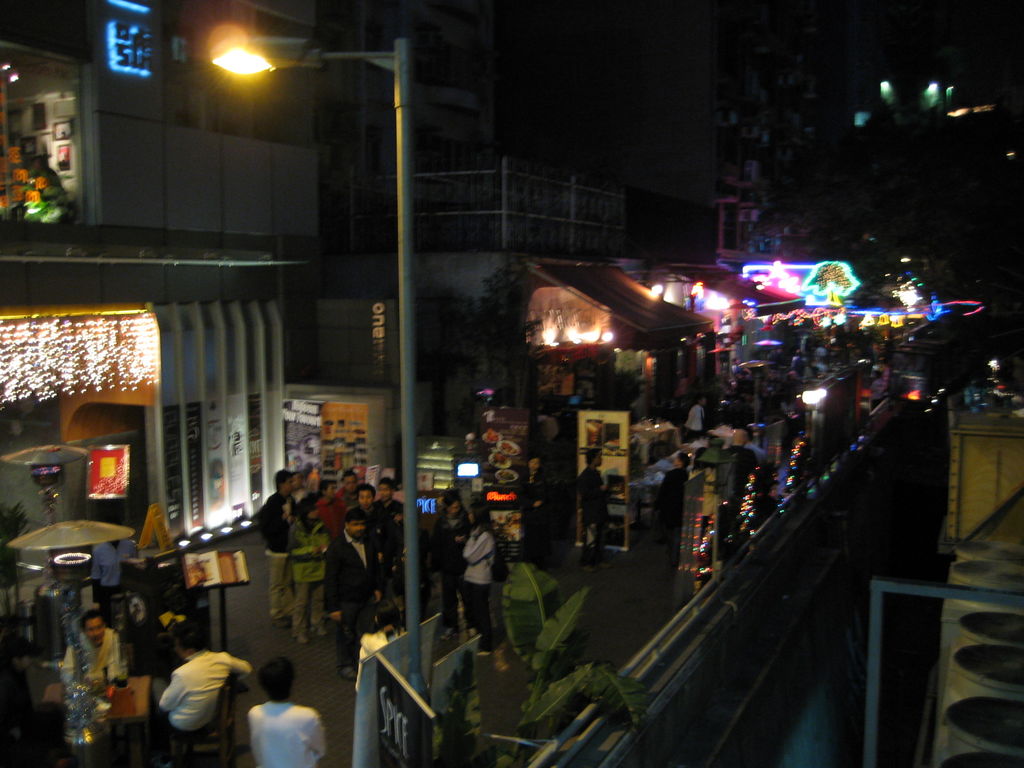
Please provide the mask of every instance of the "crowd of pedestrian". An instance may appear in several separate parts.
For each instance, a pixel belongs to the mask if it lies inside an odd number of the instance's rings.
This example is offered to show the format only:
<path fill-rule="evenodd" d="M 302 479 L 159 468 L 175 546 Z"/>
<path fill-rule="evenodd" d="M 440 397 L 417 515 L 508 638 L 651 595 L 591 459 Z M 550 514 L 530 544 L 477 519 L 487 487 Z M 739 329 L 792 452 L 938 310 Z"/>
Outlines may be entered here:
<path fill-rule="evenodd" d="M 266 545 L 270 576 L 269 589 L 270 618 L 275 627 L 289 628 L 296 642 L 303 644 L 334 627 L 337 674 L 345 680 L 357 680 L 361 648 L 404 624 L 407 557 L 403 505 L 394 498 L 395 484 L 391 478 L 381 479 L 377 487 L 359 481 L 354 472 L 346 472 L 339 485 L 332 480 L 321 480 L 316 493 L 308 493 L 300 475 L 283 469 L 275 475 L 277 489 L 256 516 Z M 418 585 L 421 606 L 430 599 L 434 573 L 441 597 L 442 639 L 451 639 L 459 633 L 459 616 L 464 617 L 467 635 L 480 634 L 479 653 L 490 654 L 493 644 L 489 596 L 497 547 L 486 506 L 475 505 L 466 510 L 459 492 L 450 489 L 439 501 L 439 514 L 432 533 L 418 532 L 419 564 Z M 545 501 L 543 477 L 537 460 L 530 484 L 531 513 L 541 515 Z M 547 549 L 535 541 L 532 557 L 542 562 Z M 543 528 L 541 519 L 532 523 L 535 533 Z"/>

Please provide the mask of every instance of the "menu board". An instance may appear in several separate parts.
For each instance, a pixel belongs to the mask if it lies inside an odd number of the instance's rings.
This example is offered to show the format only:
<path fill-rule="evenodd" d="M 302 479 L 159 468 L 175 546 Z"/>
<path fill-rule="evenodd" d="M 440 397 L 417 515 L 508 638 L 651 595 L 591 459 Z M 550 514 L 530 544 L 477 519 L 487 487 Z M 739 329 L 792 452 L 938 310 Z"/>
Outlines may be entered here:
<path fill-rule="evenodd" d="M 484 411 L 481 416 L 480 439 L 483 449 L 481 475 L 485 486 L 490 485 L 517 485 L 527 477 L 529 417 L 529 410 L 513 408 L 495 408 Z"/>
<path fill-rule="evenodd" d="M 504 558 L 508 562 L 517 562 L 522 560 L 523 550 L 523 533 L 522 514 L 519 509 L 505 509 L 491 508 L 489 512 L 496 545 Z"/>

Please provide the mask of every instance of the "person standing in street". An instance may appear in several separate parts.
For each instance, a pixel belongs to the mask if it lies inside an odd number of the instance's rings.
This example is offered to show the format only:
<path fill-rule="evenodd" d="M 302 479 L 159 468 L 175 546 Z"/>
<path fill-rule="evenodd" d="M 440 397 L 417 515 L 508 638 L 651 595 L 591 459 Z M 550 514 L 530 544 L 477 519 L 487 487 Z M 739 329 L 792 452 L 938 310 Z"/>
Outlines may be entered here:
<path fill-rule="evenodd" d="M 294 585 L 294 601 L 292 617 L 292 635 L 301 644 L 308 644 L 310 634 L 326 635 L 323 619 L 324 610 L 323 591 L 325 572 L 325 554 L 330 542 L 330 535 L 319 518 L 318 506 L 312 505 L 301 505 L 298 518 L 291 526 L 288 546 Z"/>
<path fill-rule="evenodd" d="M 607 487 L 602 478 L 598 469 L 602 463 L 601 449 L 596 448 L 586 451 L 586 467 L 577 478 L 577 487 L 582 513 L 585 541 L 580 563 L 585 571 L 593 571 L 595 567 L 608 567 L 603 558 L 603 548 L 604 530 L 608 519 L 607 496 Z"/>
<path fill-rule="evenodd" d="M 431 570 L 440 572 L 442 604 L 442 640 L 449 640 L 456 636 L 459 628 L 458 615 L 458 606 L 459 596 L 462 591 L 462 576 L 466 567 L 466 562 L 463 557 L 463 549 L 470 532 L 470 525 L 462 506 L 461 498 L 456 490 L 447 490 L 443 496 L 444 514 L 435 524 L 430 541 Z M 465 594 L 462 601 L 466 604 Z"/>
<path fill-rule="evenodd" d="M 329 618 L 337 624 L 336 647 L 337 674 L 347 680 L 356 680 L 359 642 L 366 621 L 365 610 L 371 603 L 377 603 L 382 597 L 378 581 L 379 567 L 374 543 L 367 533 L 367 517 L 365 511 L 357 507 L 347 513 L 344 533 L 332 542 L 326 553 L 325 591 L 325 609 Z"/>
<path fill-rule="evenodd" d="M 472 629 L 480 634 L 479 655 L 490 655 L 493 649 L 492 627 L 489 601 L 492 579 L 492 570 L 496 549 L 496 544 L 491 528 L 488 510 L 483 502 L 475 502 L 470 506 L 469 519 L 471 529 L 463 551 L 463 557 L 466 563 L 464 577 L 468 611 L 467 622 Z"/>
<path fill-rule="evenodd" d="M 672 456 L 673 468 L 665 474 L 655 501 L 655 506 L 667 534 L 667 547 L 670 566 L 676 568 L 679 564 L 680 537 L 685 499 L 685 489 L 689 476 L 688 466 L 690 458 L 681 450 Z"/>
<path fill-rule="evenodd" d="M 275 626 L 285 628 L 290 626 L 293 601 L 291 572 L 288 561 L 288 538 L 290 527 L 295 519 L 295 503 L 291 495 L 302 478 L 289 470 L 283 469 L 275 474 L 276 492 L 269 497 L 258 513 L 259 526 L 266 545 L 266 552 L 269 562 L 269 595 L 270 617 Z"/>
<path fill-rule="evenodd" d="M 258 670 L 258 681 L 269 699 L 266 703 L 252 707 L 248 714 L 251 747 L 256 768 L 316 768 L 326 753 L 325 734 L 319 713 L 313 708 L 297 705 L 289 701 L 295 676 L 294 665 L 284 656 L 271 659 Z"/>
<path fill-rule="evenodd" d="M 539 457 L 533 456 L 528 462 L 529 473 L 526 482 L 522 486 L 522 509 L 525 534 L 524 559 L 541 569 L 545 567 L 546 561 L 551 549 L 551 534 L 548 508 L 546 506 L 548 491 L 543 468 Z"/>
<path fill-rule="evenodd" d="M 395 484 L 395 480 L 390 477 L 384 477 L 379 480 L 377 491 L 377 499 L 375 506 L 379 514 L 381 513 L 390 518 L 394 518 L 397 514 L 402 514 L 403 508 L 402 504 L 394 499 Z"/>
<path fill-rule="evenodd" d="M 685 441 L 688 442 L 703 436 L 706 430 L 706 415 L 705 410 L 707 399 L 705 395 L 699 395 L 696 400 L 689 410 L 686 421 L 684 425 L 685 431 Z"/>
<path fill-rule="evenodd" d="M 124 539 L 117 541 L 100 543 L 93 547 L 91 576 L 94 601 L 99 605 L 99 609 L 107 627 L 113 623 L 111 608 L 112 597 L 121 592 L 121 564 L 123 560 L 137 557 L 137 548 L 135 542 L 129 539 Z"/>
<path fill-rule="evenodd" d="M 315 502 L 319 517 L 332 540 L 338 537 L 342 533 L 346 511 L 345 504 L 337 494 L 337 483 L 332 480 L 321 480 L 319 490 L 319 496 Z"/>
<path fill-rule="evenodd" d="M 349 469 L 344 471 L 342 475 L 340 487 L 338 493 L 345 505 L 346 509 L 354 509 L 358 504 L 358 496 L 357 489 L 359 482 L 358 477 L 354 470 Z"/>

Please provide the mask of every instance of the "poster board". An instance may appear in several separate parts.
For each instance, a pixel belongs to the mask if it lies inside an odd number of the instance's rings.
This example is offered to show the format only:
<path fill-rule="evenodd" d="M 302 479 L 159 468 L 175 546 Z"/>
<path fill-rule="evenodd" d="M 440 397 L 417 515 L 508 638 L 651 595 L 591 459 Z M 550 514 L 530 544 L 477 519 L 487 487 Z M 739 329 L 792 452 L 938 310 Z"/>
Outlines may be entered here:
<path fill-rule="evenodd" d="M 89 448 L 88 469 L 88 499 L 122 499 L 127 497 L 129 481 L 129 455 L 130 447 L 126 445 L 106 445 Z"/>
<path fill-rule="evenodd" d="M 368 463 L 368 432 L 369 406 L 365 404 L 346 403 L 331 401 L 322 403 L 320 412 L 322 428 L 320 437 L 321 455 L 321 475 L 324 480 L 339 480 L 344 471 L 358 467 L 365 467 Z"/>
<path fill-rule="evenodd" d="M 615 539 L 617 532 L 621 530 L 621 544 L 607 542 L 606 546 L 628 551 L 630 543 L 629 492 L 629 425 L 630 413 L 626 411 L 599 411 L 581 410 L 578 415 L 578 449 L 577 474 L 586 469 L 586 453 L 593 448 L 601 449 L 602 463 L 599 470 L 608 488 L 609 532 L 605 542 Z M 583 544 L 582 510 L 577 502 L 577 545 Z"/>

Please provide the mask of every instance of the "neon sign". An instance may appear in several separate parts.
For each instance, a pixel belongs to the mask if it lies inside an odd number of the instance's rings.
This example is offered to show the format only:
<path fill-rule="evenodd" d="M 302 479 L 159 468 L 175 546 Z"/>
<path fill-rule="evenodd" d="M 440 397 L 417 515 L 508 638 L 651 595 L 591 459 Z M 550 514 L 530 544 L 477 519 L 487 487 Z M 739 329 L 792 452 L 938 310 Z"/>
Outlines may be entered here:
<path fill-rule="evenodd" d="M 802 288 L 805 277 L 814 266 L 813 264 L 784 264 L 780 261 L 776 261 L 770 264 L 758 263 L 744 265 L 742 272 L 743 277 L 751 280 L 760 286 L 795 296 L 802 296 Z"/>
<path fill-rule="evenodd" d="M 435 515 L 437 511 L 437 498 L 416 498 L 416 504 L 418 512 L 421 514 Z"/>
<path fill-rule="evenodd" d="M 761 287 L 803 298 L 809 306 L 842 306 L 844 298 L 853 292 L 860 284 L 847 262 L 829 261 L 810 264 L 785 264 L 780 261 L 769 263 L 751 263 L 742 267 L 742 275 Z"/>
<path fill-rule="evenodd" d="M 835 306 L 841 306 L 844 298 L 857 289 L 861 282 L 855 277 L 849 263 L 837 261 L 827 261 L 816 264 L 804 283 L 802 289 L 809 301 L 812 295 L 825 299 L 825 303 Z"/>
<path fill-rule="evenodd" d="M 152 73 L 152 36 L 148 28 L 140 25 L 114 21 L 110 21 L 107 26 L 108 63 L 111 71 L 143 77 L 149 77 Z"/>
<path fill-rule="evenodd" d="M 518 500 L 518 495 L 513 491 L 508 492 L 492 491 L 487 491 L 485 498 L 487 502 L 514 502 Z"/>

